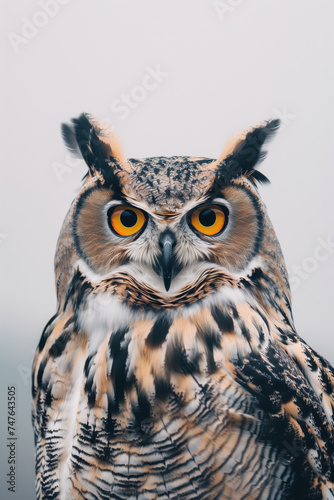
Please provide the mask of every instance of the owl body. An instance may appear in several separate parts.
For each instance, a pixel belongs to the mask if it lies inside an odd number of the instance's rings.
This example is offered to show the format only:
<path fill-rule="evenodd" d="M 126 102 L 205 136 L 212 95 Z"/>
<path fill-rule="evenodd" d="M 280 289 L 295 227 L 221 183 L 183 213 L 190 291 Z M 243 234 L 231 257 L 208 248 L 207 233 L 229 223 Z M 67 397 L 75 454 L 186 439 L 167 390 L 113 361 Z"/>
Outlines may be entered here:
<path fill-rule="evenodd" d="M 36 489 L 38 498 L 69 499 L 264 499 L 333 499 L 334 451 L 333 422 L 334 369 L 299 338 L 293 326 L 288 280 L 280 247 L 255 184 L 265 178 L 254 167 L 261 158 L 263 144 L 279 125 L 270 121 L 232 140 L 218 159 L 183 157 L 126 160 L 115 136 L 85 114 L 64 129 L 64 138 L 72 151 L 79 149 L 90 170 L 82 189 L 71 207 L 60 234 L 55 261 L 58 309 L 45 328 L 36 353 L 33 370 L 33 417 L 36 447 Z"/>

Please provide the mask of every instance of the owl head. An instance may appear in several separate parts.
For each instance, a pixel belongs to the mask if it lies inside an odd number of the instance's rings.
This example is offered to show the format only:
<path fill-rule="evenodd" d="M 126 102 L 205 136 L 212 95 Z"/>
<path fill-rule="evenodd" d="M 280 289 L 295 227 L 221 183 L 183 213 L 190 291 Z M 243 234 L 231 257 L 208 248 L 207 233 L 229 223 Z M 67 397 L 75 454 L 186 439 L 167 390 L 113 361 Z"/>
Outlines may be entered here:
<path fill-rule="evenodd" d="M 142 159 L 127 159 L 114 132 L 89 115 L 83 114 L 69 125 L 61 126 L 66 146 L 75 154 L 81 156 L 89 167 L 81 191 L 73 203 L 64 223 L 59 239 L 56 257 L 56 270 L 58 297 L 64 301 L 74 273 L 78 271 L 92 282 L 111 286 L 111 282 L 125 298 L 131 296 L 134 304 L 146 297 L 148 303 L 176 305 L 199 299 L 224 284 L 248 279 L 255 273 L 269 276 L 283 288 L 288 301 L 289 291 L 283 259 L 278 242 L 257 189 L 257 184 L 267 182 L 267 178 L 255 168 L 264 158 L 263 145 L 279 127 L 279 120 L 267 121 L 231 139 L 218 159 L 191 157 L 154 157 Z"/>

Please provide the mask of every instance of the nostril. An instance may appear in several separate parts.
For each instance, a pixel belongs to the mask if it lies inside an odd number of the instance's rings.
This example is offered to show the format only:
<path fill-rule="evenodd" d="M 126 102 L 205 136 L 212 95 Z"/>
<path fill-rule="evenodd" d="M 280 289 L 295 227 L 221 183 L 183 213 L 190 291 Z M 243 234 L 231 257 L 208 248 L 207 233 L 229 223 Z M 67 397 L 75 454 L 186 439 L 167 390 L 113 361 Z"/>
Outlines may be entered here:
<path fill-rule="evenodd" d="M 165 241 L 161 241 L 160 240 L 159 245 L 161 249 L 166 245 L 169 245 L 173 247 L 174 248 L 176 244 L 176 242 L 175 241 L 171 241 L 168 239 L 163 240 Z"/>
<path fill-rule="evenodd" d="M 169 231 L 165 231 L 161 236 L 159 240 L 159 245 L 161 249 L 167 244 L 168 246 L 168 244 L 173 247 L 175 247 L 176 243 L 176 239 L 173 233 Z"/>

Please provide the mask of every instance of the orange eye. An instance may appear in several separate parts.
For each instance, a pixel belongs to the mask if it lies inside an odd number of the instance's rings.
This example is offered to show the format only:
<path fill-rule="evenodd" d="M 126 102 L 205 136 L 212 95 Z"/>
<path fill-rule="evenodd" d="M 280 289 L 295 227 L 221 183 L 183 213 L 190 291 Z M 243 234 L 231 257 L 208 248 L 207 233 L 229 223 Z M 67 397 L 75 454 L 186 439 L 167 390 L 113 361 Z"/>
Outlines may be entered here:
<path fill-rule="evenodd" d="M 227 209 L 222 207 L 218 205 L 210 205 L 200 207 L 194 210 L 194 211 L 191 215 L 190 220 L 193 227 L 198 231 L 208 236 L 212 236 L 216 235 L 222 231 L 226 224 L 227 220 Z"/>
<path fill-rule="evenodd" d="M 146 221 L 146 217 L 142 211 L 134 207 L 122 206 L 116 206 L 111 212 L 108 216 L 110 225 L 114 232 L 120 236 L 126 237 L 133 235 L 139 231 L 144 225 Z"/>

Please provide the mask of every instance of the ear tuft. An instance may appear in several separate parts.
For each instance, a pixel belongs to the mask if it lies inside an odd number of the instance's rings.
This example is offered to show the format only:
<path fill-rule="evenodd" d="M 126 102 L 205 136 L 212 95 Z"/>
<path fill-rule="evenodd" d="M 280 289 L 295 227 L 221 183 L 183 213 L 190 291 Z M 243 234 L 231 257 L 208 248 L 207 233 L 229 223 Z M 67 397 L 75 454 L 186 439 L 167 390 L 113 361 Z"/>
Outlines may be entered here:
<path fill-rule="evenodd" d="M 72 124 L 62 124 L 61 130 L 64 141 L 67 147 L 73 155 L 83 158 L 88 166 L 91 175 L 102 174 L 105 183 L 110 184 L 112 183 L 115 189 L 118 182 L 116 174 L 120 170 L 120 163 L 125 173 L 129 168 L 128 163 L 123 153 L 119 140 L 114 131 L 97 119 L 86 113 L 82 113 L 78 118 L 72 119 Z M 120 190 L 119 184 L 116 190 Z"/>
<path fill-rule="evenodd" d="M 251 129 L 232 138 L 227 144 L 223 152 L 216 162 L 216 177 L 214 183 L 219 186 L 225 185 L 232 180 L 242 176 L 246 177 L 254 183 L 258 182 L 263 183 L 269 182 L 267 178 L 260 172 L 255 169 L 256 165 L 266 158 L 266 151 L 262 151 L 262 147 L 264 143 L 271 139 L 278 129 L 280 124 L 279 119 L 274 119 L 265 122 Z"/>

